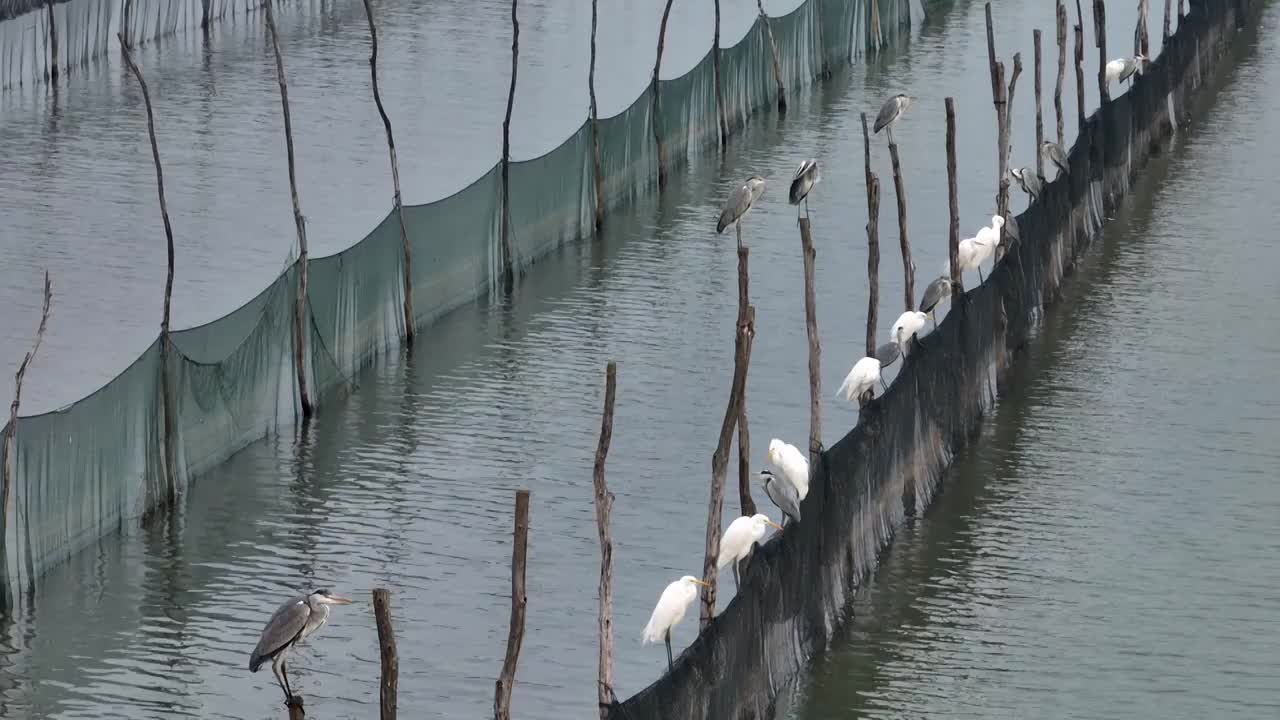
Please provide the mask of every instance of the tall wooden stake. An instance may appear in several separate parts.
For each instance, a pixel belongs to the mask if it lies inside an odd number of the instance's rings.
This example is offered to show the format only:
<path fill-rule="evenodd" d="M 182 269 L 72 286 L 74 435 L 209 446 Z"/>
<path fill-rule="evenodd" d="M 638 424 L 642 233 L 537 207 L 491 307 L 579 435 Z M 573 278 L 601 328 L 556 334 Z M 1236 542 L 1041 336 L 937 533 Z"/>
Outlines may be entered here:
<path fill-rule="evenodd" d="M 716 97 L 720 135 L 720 144 L 722 149 L 726 147 L 729 130 L 726 118 L 722 88 L 720 60 L 720 0 L 714 0 L 715 21 L 713 43 L 713 58 L 714 86 Z"/>
<path fill-rule="evenodd" d="M 878 321 L 878 277 L 879 255 L 878 227 L 880 190 L 878 178 L 871 170 L 869 133 L 866 112 L 861 114 L 862 127 L 864 138 L 865 180 L 868 209 L 868 221 L 866 227 L 868 243 L 868 260 L 869 302 L 866 323 L 866 356 L 874 358 L 876 347 L 876 329 Z"/>
<path fill-rule="evenodd" d="M 55 0 L 46 0 L 49 44 L 50 59 L 50 75 L 52 84 L 56 86 L 59 80 L 58 43 L 57 29 L 55 15 Z"/>
<path fill-rule="evenodd" d="M 1036 109 L 1036 142 L 1034 155 L 1036 159 L 1036 172 L 1040 177 L 1044 177 L 1043 154 L 1039 150 L 1044 140 L 1044 128 L 1042 106 L 1042 35 L 1040 29 L 1035 29 L 1033 33 L 1034 55 L 1034 69 L 1035 73 L 1034 86 Z"/>
<path fill-rule="evenodd" d="M 598 122 L 598 111 L 595 91 L 596 43 L 598 8 L 598 0 L 592 0 L 592 15 L 589 74 L 589 86 L 593 155 L 595 194 L 595 228 L 597 232 L 602 228 L 604 213 L 604 184 L 600 153 Z"/>
<path fill-rule="evenodd" d="M 915 268 L 912 258 L 907 229 L 907 210 L 904 186 L 900 166 L 897 143 L 892 141 L 889 145 L 897 205 L 897 212 L 900 235 L 900 247 L 903 261 L 904 279 L 904 310 L 915 310 L 914 280 Z"/>
<path fill-rule="evenodd" d="M 706 530 L 703 573 L 703 581 L 708 585 L 701 590 L 700 628 L 705 628 L 714 616 L 716 601 L 718 544 L 720 539 L 724 488 L 728 470 L 729 452 L 746 378 L 754 334 L 755 308 L 748 306 L 745 323 L 738 323 L 735 345 L 735 369 L 728 402 L 719 435 L 717 446 L 712 459 L 712 483 Z"/>
<path fill-rule="evenodd" d="M 1165 0 L 1164 5 L 1164 15 L 1162 33 L 1162 38 L 1166 40 L 1171 36 L 1172 20 L 1171 16 L 1172 12 L 1172 0 Z"/>
<path fill-rule="evenodd" d="M 1001 179 L 998 200 L 999 215 L 1007 220 L 1009 216 L 1009 197 L 1010 179 L 1007 173 L 1011 148 L 1012 111 L 1017 81 L 1023 70 L 1020 53 L 1015 53 L 1013 59 L 1013 71 L 1010 78 L 1003 108 L 1003 120 L 1001 134 Z M 1005 241 L 1008 236 L 1007 224 L 1001 227 L 999 246 L 1001 252 L 1006 245 Z M 1037 156 L 1040 155 L 1037 148 Z"/>
<path fill-rule="evenodd" d="M 412 283 L 412 253 L 404 215 L 397 157 L 391 122 L 384 108 L 379 89 L 377 67 L 378 45 L 377 32 L 371 0 L 363 0 L 369 27 L 371 43 L 371 52 L 369 60 L 373 94 L 378 111 L 383 123 L 388 144 L 394 189 L 393 204 L 399 223 L 402 245 L 403 312 L 406 344 L 411 347 L 416 333 L 415 318 L 412 301 L 413 296 Z"/>
<path fill-rule="evenodd" d="M 174 429 L 176 413 L 169 363 L 173 349 L 170 334 L 171 300 L 174 275 L 175 253 L 173 234 L 167 207 L 162 168 L 155 131 L 154 116 L 147 83 L 132 55 L 127 33 L 119 32 L 118 37 L 125 62 L 139 84 L 143 97 L 149 138 L 156 175 L 158 196 L 167 249 L 167 271 L 160 331 L 161 383 L 166 492 L 165 503 L 172 505 L 176 500 L 177 494 L 176 471 L 176 442 Z M 126 0 L 123 11 L 126 28 L 132 16 L 133 0 Z"/>
<path fill-rule="evenodd" d="M 599 645 L 598 682 L 598 705 L 601 720 L 608 720 L 610 707 L 617 702 L 613 687 L 613 572 L 610 518 L 614 497 L 608 490 L 605 477 L 605 463 L 611 443 L 616 392 L 616 362 L 609 361 L 606 368 L 606 385 L 601 427 L 593 471 L 594 502 L 601 555 L 598 618 Z"/>
<path fill-rule="evenodd" d="M 514 255 L 510 235 L 511 226 L 510 215 L 509 173 L 510 157 L 510 127 L 517 79 L 519 26 L 517 12 L 518 0 L 512 0 L 511 13 L 513 30 L 511 76 L 506 111 L 503 126 L 502 187 L 502 212 L 501 245 L 503 254 L 502 283 L 504 293 L 510 294 L 514 287 Z"/>
<path fill-rule="evenodd" d="M 652 104 L 652 123 L 656 147 L 658 164 L 658 177 L 659 189 L 665 188 L 667 178 L 667 174 L 665 150 L 662 137 L 662 129 L 660 103 L 660 84 L 659 75 L 665 42 L 665 34 L 673 0 L 666 0 L 660 26 L 655 63 L 651 82 Z"/>
<path fill-rule="evenodd" d="M 1134 43 L 1134 55 L 1140 54 L 1149 58 L 1148 14 L 1149 16 L 1148 0 L 1138 0 L 1138 20 L 1135 28 Z"/>
<path fill-rule="evenodd" d="M 381 666 L 380 685 L 380 720 L 396 720 L 397 712 L 398 670 L 398 655 L 390 611 L 390 598 L 388 590 L 376 587 L 372 592 L 374 610 L 379 642 Z"/>
<path fill-rule="evenodd" d="M 770 48 L 777 95 L 777 105 L 779 113 L 785 113 L 787 109 L 786 90 L 782 75 L 778 52 L 769 18 L 763 9 L 763 0 L 757 0 L 759 16 L 764 25 Z"/>
<path fill-rule="evenodd" d="M 1100 65 L 1097 74 L 1101 101 L 1103 105 L 1111 100 L 1105 71 L 1105 67 L 1108 62 L 1106 36 L 1105 4 L 1104 0 L 1094 0 L 1093 5 L 1094 30 L 1095 34 L 1095 44 L 1099 52 Z M 1103 119 L 1104 135 L 1106 130 L 1105 115 L 1101 115 Z"/>
<path fill-rule="evenodd" d="M 810 403 L 809 466 L 816 467 L 822 451 L 821 432 L 821 380 L 820 369 L 821 347 L 816 318 L 816 283 L 815 278 L 816 252 L 812 241 L 809 218 L 803 216 L 799 220 L 804 273 L 804 294 L 805 312 L 808 346 L 808 364 Z"/>
<path fill-rule="evenodd" d="M 736 421 L 738 441 L 739 469 L 739 495 L 741 511 L 744 516 L 752 516 L 757 513 L 750 488 L 751 470 L 750 436 L 744 385 L 738 401 L 738 413 Z M 749 249 L 741 240 L 741 223 L 735 223 L 737 235 L 738 301 L 738 325 L 744 324 L 749 304 Z"/>
<path fill-rule="evenodd" d="M 306 310 L 309 260 L 304 217 L 301 211 L 297 188 L 290 110 L 286 77 L 274 18 L 273 3 L 268 2 L 263 4 L 267 28 L 271 39 L 283 112 L 286 141 L 288 171 L 295 224 L 299 247 L 299 277 L 294 312 L 294 341 L 295 363 L 301 408 L 304 423 L 312 417 L 314 409 L 308 390 L 306 363 L 307 333 L 304 319 Z"/>
<path fill-rule="evenodd" d="M 998 131 L 998 187 L 996 199 L 997 213 L 1001 218 L 1008 218 L 1009 179 L 1008 175 L 1010 95 L 1004 86 L 1004 64 L 996 60 L 991 4 L 987 2 L 985 6 L 986 33 L 990 73 L 992 85 L 993 103 L 996 112 Z M 1011 89 L 1016 85 L 1016 81 L 1022 70 L 1020 53 L 1015 53 L 1014 58 L 1014 67 L 1010 84 Z M 999 259 L 1005 246 L 1006 229 L 1002 226 L 995 257 Z"/>
<path fill-rule="evenodd" d="M 948 183 L 949 217 L 948 249 L 951 286 L 951 296 L 952 308 L 957 307 L 963 294 L 962 279 L 958 258 L 959 234 L 959 206 L 957 186 L 956 137 L 956 119 L 954 98 L 948 96 L 945 100 L 946 122 L 946 143 Z"/>
<path fill-rule="evenodd" d="M 1083 130 L 1087 121 L 1085 110 L 1085 95 L 1083 62 L 1084 58 L 1084 37 L 1082 21 L 1078 14 L 1077 23 L 1074 27 L 1074 56 L 1077 92 L 1078 125 L 1077 129 L 1078 133 Z"/>
<path fill-rule="evenodd" d="M 23 382 L 25 375 L 41 344 L 47 325 L 52 297 L 50 276 L 46 270 L 44 277 L 42 312 L 32 348 L 24 356 L 15 375 L 14 395 L 10 407 L 10 414 L 8 422 L 3 429 L 3 454 L 0 470 L 2 477 L 0 484 L 0 512 L 5 513 L 0 524 L 0 529 L 6 526 L 10 516 L 13 488 L 17 473 L 15 441 Z M 0 597 L 0 606 L 6 601 Z M 0 571 L 4 561 L 0 558 Z"/>
<path fill-rule="evenodd" d="M 526 605 L 525 576 L 529 521 L 529 503 L 530 495 L 528 489 L 519 489 L 516 494 L 511 591 L 511 611 L 506 654 L 500 676 L 495 684 L 495 720 L 510 720 L 510 699 L 515 680 L 515 673 L 524 637 Z"/>
<path fill-rule="evenodd" d="M 1055 92 L 1055 102 L 1057 143 L 1065 149 L 1064 118 L 1062 96 L 1065 74 L 1067 51 L 1067 13 L 1065 5 L 1059 0 L 1056 9 L 1056 37 L 1058 48 L 1058 67 L 1057 82 Z M 1037 146 L 1037 158 L 1041 155 Z M 1042 166 L 1044 160 L 1040 160 Z"/>

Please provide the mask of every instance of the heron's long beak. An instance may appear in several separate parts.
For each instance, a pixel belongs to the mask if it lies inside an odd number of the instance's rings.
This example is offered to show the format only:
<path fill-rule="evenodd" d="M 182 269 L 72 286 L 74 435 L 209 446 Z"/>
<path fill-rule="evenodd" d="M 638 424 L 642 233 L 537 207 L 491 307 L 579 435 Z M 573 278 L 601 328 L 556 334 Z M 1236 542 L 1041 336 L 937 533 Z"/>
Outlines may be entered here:
<path fill-rule="evenodd" d="M 711 587 L 711 585 L 710 584 L 700 580 L 694 579 L 693 582 L 699 585 L 706 587 Z"/>
<path fill-rule="evenodd" d="M 344 605 L 352 604 L 353 600 L 341 596 L 331 595 L 328 599 L 331 604 Z"/>
<path fill-rule="evenodd" d="M 770 520 L 767 520 L 766 523 L 771 526 L 779 530 L 783 530 L 782 526 Z"/>

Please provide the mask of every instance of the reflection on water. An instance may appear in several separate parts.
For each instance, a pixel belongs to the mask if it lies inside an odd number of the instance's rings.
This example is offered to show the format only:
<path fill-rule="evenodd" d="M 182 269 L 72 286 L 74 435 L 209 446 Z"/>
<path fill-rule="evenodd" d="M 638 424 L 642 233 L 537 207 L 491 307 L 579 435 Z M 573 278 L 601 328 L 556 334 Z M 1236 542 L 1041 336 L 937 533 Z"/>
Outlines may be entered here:
<path fill-rule="evenodd" d="M 786 120 L 762 115 L 727 152 L 674 177 L 666 195 L 611 217 L 601 241 L 566 248 L 536 265 L 509 304 L 466 306 L 423 333 L 416 351 L 363 373 L 358 389 L 330 403 L 307 434 L 260 441 L 196 482 L 174 521 L 108 538 L 53 571 L 0 629 L 0 713 L 5 717 L 278 718 L 279 691 L 269 674 L 244 667 L 264 620 L 287 594 L 320 585 L 357 596 L 295 660 L 294 683 L 315 716 L 368 717 L 376 699 L 378 656 L 368 588 L 390 587 L 401 655 L 400 703 L 407 717 L 444 718 L 486 716 L 506 641 L 512 499 L 517 486 L 532 489 L 528 625 L 513 705 L 526 718 L 582 717 L 594 712 L 596 543 L 590 479 L 605 361 L 619 360 L 618 412 L 608 470 L 614 504 L 617 693 L 625 697 L 655 679 L 666 664 L 661 648 L 640 648 L 637 636 L 665 582 L 700 567 L 709 459 L 729 383 L 736 286 L 733 243 L 709 230 L 727 187 L 751 172 L 773 181 L 748 226 L 758 330 L 748 394 L 756 458 L 771 438 L 803 439 L 808 423 L 800 249 L 784 183 L 801 157 L 824 158 L 824 180 L 812 199 L 818 258 L 818 304 L 829 396 L 860 352 L 866 294 L 860 113 L 904 87 L 923 99 L 894 133 L 902 143 L 917 266 L 939 268 L 945 256 L 942 95 L 955 94 L 959 106 L 962 225 L 976 230 L 992 213 L 996 168 L 980 4 L 941 4 L 908 45 L 793 97 Z M 1264 618 L 1262 600 L 1232 601 L 1207 583 L 1192 605 L 1159 575 L 1176 565 L 1184 578 L 1251 571 L 1253 587 L 1266 583 L 1265 523 L 1238 537 L 1240 552 L 1211 554 L 1202 543 L 1240 530 L 1275 501 L 1248 473 L 1262 464 L 1262 447 L 1199 431 L 1247 413 L 1261 438 L 1277 412 L 1264 393 L 1240 394 L 1229 408 L 1169 387 L 1170 379 L 1232 378 L 1236 388 L 1269 387 L 1245 365 L 1207 367 L 1172 352 L 1191 343 L 1183 317 L 1232 309 L 1217 286 L 1190 273 L 1186 255 L 1153 253 L 1161 238 L 1208 227 L 1188 209 L 1225 202 L 1188 169 L 1232 170 L 1194 142 L 1171 174 L 1192 184 L 1156 198 L 1140 244 L 1107 239 L 1098 262 L 1096 290 L 1049 325 L 1050 334 L 1089 302 L 1094 313 L 1033 360 L 1026 396 L 1002 406 L 987 442 L 998 460 L 971 459 L 928 520 L 902 538 L 853 627 L 853 660 L 820 664 L 803 711 L 826 715 L 928 711 L 930 693 L 949 715 L 963 696 L 986 710 L 1037 706 L 1035 678 L 1086 700 L 1096 684 L 1100 715 L 1119 703 L 1107 676 L 1067 663 L 1089 640 L 1121 659 L 1131 650 L 1176 655 L 1191 631 L 1169 632 L 1156 649 L 1130 632 L 1177 601 L 1199 613 L 1212 601 L 1242 620 Z M 36 398 L 135 353 L 127 343 L 151 338 L 152 235 L 136 232 L 154 198 L 136 95 L 120 75 L 106 71 L 65 92 L 56 111 L 37 97 L 5 97 L 4 146 L 40 162 L 0 169 L 0 197 L 27 192 L 16 227 L 44 242 L 0 244 L 29 270 L 60 256 L 85 275 L 66 278 Z M 282 266 L 291 232 L 273 80 L 259 25 L 221 27 L 208 49 L 194 36 L 147 47 L 158 100 L 183 259 L 201 271 L 179 274 L 179 325 L 216 317 L 262 287 Z M 507 71 L 504 3 L 387 3 L 383 87 L 397 131 L 411 201 L 435 198 L 467 182 L 494 161 Z M 322 253 L 345 247 L 384 213 L 388 186 L 382 130 L 367 94 L 363 17 L 356 1 L 300 5 L 285 25 L 298 136 L 305 139 L 302 200 Z M 556 73 L 580 74 L 587 40 L 580 7 L 529 5 L 529 47 L 528 124 L 516 124 L 520 158 L 555 145 L 586 111 Z M 623 107 L 643 85 L 651 50 L 640 20 L 617 8 L 600 14 L 614 71 L 635 81 L 602 101 L 602 113 Z M 999 20 L 1001 53 L 1030 52 L 1032 27 L 1052 28 L 1052 8 L 1010 7 Z M 964 653 L 980 653 L 1032 675 L 985 704 L 979 691 L 995 692 Z M 894 318 L 901 291 L 900 261 L 882 252 L 882 318 Z M 824 405 L 830 445 L 854 422 L 854 408 L 830 400 Z M 1031 92 L 1020 92 L 1015 147 L 1032 148 Z M 1122 48 L 1133 24 L 1132 9 L 1113 8 L 1109 43 Z M 1111 606 L 1132 610 L 1123 644 L 1103 635 Z M 1275 287 L 1261 273 L 1233 279 L 1238 292 L 1265 298 Z M 1147 325 L 1125 325 L 1125 302 L 1161 310 Z M 1011 654 L 1027 639 L 1009 631 L 1043 623 L 1035 653 Z M 732 21 L 746 29 L 755 3 L 723 2 Z M 0 286 L 22 293 L 26 275 L 3 262 Z M 1184 418 L 1154 439 L 1135 419 Z M 84 244 L 113 250 L 95 265 L 75 260 Z M 1212 644 L 1201 633 L 1195 641 L 1230 660 L 1239 643 Z M 17 318 L 4 316 L 4 343 L 29 331 Z M 965 619 L 964 631 L 928 621 L 940 612 Z M 675 27 L 691 48 L 700 14 Z M 675 630 L 677 647 L 693 639 L 695 621 Z M 1136 374 L 1165 384 L 1135 394 Z M 1118 343 L 1114 327 L 1134 327 L 1135 340 Z M 673 75 L 692 65 L 701 52 L 669 65 Z M 1242 138 L 1265 138 L 1265 115 Z M 876 146 L 877 172 L 887 178 L 888 156 Z M 1232 633 L 1197 618 L 1196 632 Z M 1250 70 L 1259 81 L 1275 75 L 1264 62 Z M 836 693 L 842 682 L 875 701 Z M 1087 616 L 1095 634 L 1072 636 Z M 1177 279 L 1181 294 L 1154 279 Z"/>

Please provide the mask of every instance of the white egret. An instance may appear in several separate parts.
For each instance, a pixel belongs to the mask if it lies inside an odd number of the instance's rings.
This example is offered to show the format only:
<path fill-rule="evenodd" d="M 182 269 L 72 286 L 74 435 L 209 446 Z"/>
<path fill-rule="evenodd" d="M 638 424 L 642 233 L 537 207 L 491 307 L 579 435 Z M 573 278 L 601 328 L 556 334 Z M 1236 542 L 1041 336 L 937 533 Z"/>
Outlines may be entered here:
<path fill-rule="evenodd" d="M 1061 146 L 1051 141 L 1043 141 L 1040 147 L 1040 150 L 1046 160 L 1047 160 L 1059 170 L 1059 177 L 1064 176 L 1069 176 L 1069 162 L 1068 157 Z"/>
<path fill-rule="evenodd" d="M 856 400 L 861 408 L 864 393 L 872 392 L 876 382 L 881 379 L 881 361 L 873 357 L 863 357 L 857 361 L 844 380 L 837 392 L 837 397 L 851 402 Z"/>
<path fill-rule="evenodd" d="M 794 446 L 774 437 L 770 442 L 768 453 L 768 461 L 794 486 L 801 501 L 807 496 L 809 485 L 809 468 L 807 458 Z"/>
<path fill-rule="evenodd" d="M 821 170 L 817 159 L 808 159 L 801 163 L 793 178 L 789 192 L 789 203 L 796 206 L 799 220 L 799 205 L 803 200 L 805 207 L 805 215 L 808 216 L 807 196 L 821 180 Z"/>
<path fill-rule="evenodd" d="M 724 205 L 717 224 L 717 234 L 721 233 L 731 225 L 739 224 L 743 218 L 765 191 L 766 185 L 765 179 L 757 175 L 753 175 L 737 186 L 731 193 Z"/>
<path fill-rule="evenodd" d="M 788 481 L 779 479 L 769 470 L 759 471 L 758 478 L 762 482 L 766 494 L 769 498 L 783 513 L 783 523 L 785 527 L 788 517 L 793 522 L 799 522 L 801 518 L 800 507 L 800 499 L 796 487 Z"/>
<path fill-rule="evenodd" d="M 953 284 L 947 274 L 938 277 L 927 286 L 920 301 L 920 310 L 928 315 L 933 321 L 934 327 L 936 327 L 935 309 L 942 301 L 950 297 Z"/>
<path fill-rule="evenodd" d="M 1131 77 L 1136 73 L 1140 74 L 1143 64 L 1146 60 L 1145 56 L 1138 54 L 1131 58 L 1119 58 L 1109 61 L 1105 67 L 1105 77 L 1108 87 L 1115 82 L 1131 81 Z"/>
<path fill-rule="evenodd" d="M 732 521 L 723 534 L 720 541 L 717 559 L 717 567 L 721 569 L 732 564 L 735 588 L 740 587 L 740 578 L 739 565 L 748 555 L 754 546 L 764 535 L 768 525 L 781 530 L 781 526 L 771 521 L 765 514 L 758 513 L 752 516 L 741 516 Z"/>
<path fill-rule="evenodd" d="M 897 343 L 903 355 L 907 354 L 907 349 L 910 339 L 923 328 L 927 319 L 926 313 L 915 311 L 905 311 L 897 320 L 892 327 L 890 337 L 893 342 Z"/>
<path fill-rule="evenodd" d="M 664 589 L 642 634 L 642 645 L 655 644 L 660 641 L 665 642 L 670 670 L 674 666 L 671 646 L 671 629 L 681 622 L 689 606 L 698 596 L 697 586 L 709 586 L 708 584 L 692 576 L 686 575 L 670 584 Z"/>
<path fill-rule="evenodd" d="M 292 703 L 294 697 L 288 682 L 286 660 L 288 654 L 296 645 L 321 629 L 327 622 L 330 605 L 344 605 L 352 603 L 350 599 L 334 595 L 328 589 L 318 589 L 307 594 L 294 597 L 279 606 L 268 621 L 261 634 L 259 642 L 251 654 L 248 669 L 256 673 L 265 661 L 271 660 L 273 673 L 286 697 L 286 703 Z"/>
<path fill-rule="evenodd" d="M 888 141 L 893 144 L 892 125 L 901 119 L 915 98 L 904 94 L 897 94 L 886 101 L 882 106 L 875 121 L 873 131 L 878 134 L 882 129 L 887 129 Z"/>
<path fill-rule="evenodd" d="M 962 239 L 958 245 L 957 260 L 961 274 L 971 271 L 977 271 L 981 282 L 985 281 L 981 269 L 981 265 L 994 252 L 994 245 L 983 242 L 978 237 Z M 943 272 L 949 275 L 950 270 L 949 261 L 943 267 Z"/>
<path fill-rule="evenodd" d="M 975 237 L 977 241 L 993 249 L 998 245 L 1000 238 L 1000 232 L 1005 224 L 1005 218 L 994 214 L 991 219 L 991 225 L 981 228 Z"/>

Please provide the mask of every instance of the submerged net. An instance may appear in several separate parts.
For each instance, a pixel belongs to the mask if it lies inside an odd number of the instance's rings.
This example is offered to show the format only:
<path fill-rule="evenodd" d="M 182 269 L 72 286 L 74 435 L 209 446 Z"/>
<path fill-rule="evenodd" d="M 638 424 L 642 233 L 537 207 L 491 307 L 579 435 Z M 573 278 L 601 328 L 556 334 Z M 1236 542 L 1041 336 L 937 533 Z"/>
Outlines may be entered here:
<path fill-rule="evenodd" d="M 1089 117 L 1069 155 L 1070 175 L 1047 184 L 1043 195 L 1016 219 L 1019 237 L 983 284 L 966 292 L 934 330 L 918 341 L 886 394 L 863 407 L 857 426 L 823 454 L 813 468 L 802 514 L 804 519 L 757 549 L 733 600 L 676 660 L 673 670 L 636 695 L 609 708 L 614 720 L 673 718 L 685 720 L 768 717 L 780 688 L 794 677 L 810 657 L 822 650 L 845 614 L 850 596 L 875 565 L 877 555 L 911 508 L 920 511 L 930 502 L 951 459 L 976 433 L 982 418 L 994 402 L 1000 378 L 1015 350 L 1027 342 L 1044 305 L 1054 299 L 1065 272 L 1101 229 L 1103 219 L 1126 194 L 1156 145 L 1172 131 L 1171 121 L 1197 98 L 1206 79 L 1217 70 L 1234 28 L 1262 3 L 1252 0 L 1196 2 L 1162 52 L 1126 92 Z"/>

